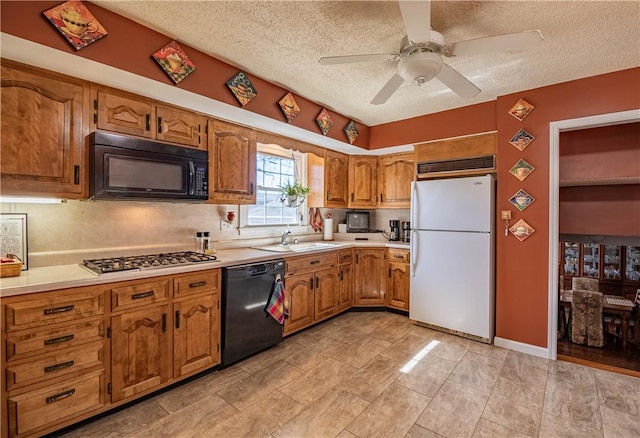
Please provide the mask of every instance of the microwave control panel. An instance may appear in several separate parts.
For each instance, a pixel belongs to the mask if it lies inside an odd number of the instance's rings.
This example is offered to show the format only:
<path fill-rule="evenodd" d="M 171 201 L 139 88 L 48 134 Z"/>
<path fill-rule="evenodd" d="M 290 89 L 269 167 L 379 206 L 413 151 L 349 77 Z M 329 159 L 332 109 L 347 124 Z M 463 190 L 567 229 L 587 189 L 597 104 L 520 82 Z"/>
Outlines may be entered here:
<path fill-rule="evenodd" d="M 208 195 L 208 174 L 207 167 L 203 165 L 196 165 L 195 172 L 195 195 Z"/>

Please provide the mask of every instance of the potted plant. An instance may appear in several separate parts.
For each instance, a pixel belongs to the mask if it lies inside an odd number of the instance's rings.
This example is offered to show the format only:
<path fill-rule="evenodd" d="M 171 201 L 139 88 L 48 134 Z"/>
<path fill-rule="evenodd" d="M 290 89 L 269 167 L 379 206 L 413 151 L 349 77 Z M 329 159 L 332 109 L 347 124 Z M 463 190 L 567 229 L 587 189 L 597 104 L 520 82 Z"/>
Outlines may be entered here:
<path fill-rule="evenodd" d="M 304 186 L 297 182 L 292 184 L 288 182 L 288 183 L 280 187 L 281 189 L 281 201 L 289 207 L 297 207 L 301 205 L 304 201 L 306 197 L 310 192 L 310 187 Z"/>

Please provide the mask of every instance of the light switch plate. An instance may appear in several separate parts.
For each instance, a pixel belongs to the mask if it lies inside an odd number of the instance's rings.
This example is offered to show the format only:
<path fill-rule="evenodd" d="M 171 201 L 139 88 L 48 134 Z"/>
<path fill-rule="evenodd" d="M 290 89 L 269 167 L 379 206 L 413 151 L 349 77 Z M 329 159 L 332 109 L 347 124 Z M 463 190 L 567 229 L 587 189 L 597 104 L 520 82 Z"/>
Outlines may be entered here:
<path fill-rule="evenodd" d="M 501 211 L 501 219 L 504 220 L 510 220 L 511 218 L 511 211 L 509 210 L 505 210 Z"/>

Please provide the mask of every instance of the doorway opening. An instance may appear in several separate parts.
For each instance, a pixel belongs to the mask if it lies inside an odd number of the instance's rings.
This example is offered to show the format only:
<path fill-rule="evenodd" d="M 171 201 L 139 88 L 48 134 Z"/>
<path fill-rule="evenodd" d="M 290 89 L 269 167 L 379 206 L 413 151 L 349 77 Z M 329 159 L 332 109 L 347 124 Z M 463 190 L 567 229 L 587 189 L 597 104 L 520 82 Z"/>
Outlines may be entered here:
<path fill-rule="evenodd" d="M 622 342 L 611 341 L 603 348 L 581 346 L 573 343 L 565 337 L 558 340 L 559 331 L 565 329 L 559 316 L 559 310 L 563 307 L 559 299 L 559 292 L 570 281 L 565 280 L 564 285 L 559 285 L 560 276 L 564 267 L 564 246 L 567 236 L 560 234 L 560 161 L 561 133 L 608 126 L 640 122 L 640 109 L 622 112 L 555 122 L 550 124 L 550 171 L 549 240 L 549 296 L 548 333 L 549 357 L 553 359 L 566 359 L 602 368 L 614 370 L 640 376 L 640 352 L 633 346 L 623 349 Z M 633 292 L 623 290 L 620 284 L 620 291 L 605 290 L 602 292 L 623 296 Z M 635 181 L 623 181 L 619 184 L 640 183 L 640 177 Z M 577 273 L 581 275 L 585 272 L 584 267 L 578 267 Z M 604 251 L 605 245 L 612 242 L 597 242 Z M 587 236 L 589 232 L 582 230 L 578 233 Z M 587 241 L 583 244 L 595 243 Z M 588 185 L 588 181 L 581 184 Z M 604 236 L 590 236 L 600 238 Z M 603 288 L 609 287 L 606 283 Z"/>

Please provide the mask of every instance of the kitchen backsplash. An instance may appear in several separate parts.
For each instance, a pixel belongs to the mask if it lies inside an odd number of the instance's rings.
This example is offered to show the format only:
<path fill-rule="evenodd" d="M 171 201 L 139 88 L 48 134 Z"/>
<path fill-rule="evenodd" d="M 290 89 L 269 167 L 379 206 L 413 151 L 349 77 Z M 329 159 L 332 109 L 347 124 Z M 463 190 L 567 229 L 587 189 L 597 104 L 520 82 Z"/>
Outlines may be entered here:
<path fill-rule="evenodd" d="M 79 263 L 84 259 L 174 251 L 191 250 L 195 248 L 194 238 L 196 231 L 210 231 L 214 248 L 221 249 L 279 242 L 279 237 L 268 237 L 259 239 L 240 236 L 237 229 L 239 212 L 238 205 L 222 205 L 152 202 L 106 201 L 86 201 L 70 200 L 61 204 L 0 204 L 2 213 L 28 213 L 28 250 L 30 267 L 37 267 Z M 389 231 L 389 219 L 409 220 L 409 209 L 371 210 L 371 228 Z M 344 221 L 346 209 L 323 209 L 322 214 L 324 218 L 328 212 L 334 219 L 334 232 L 337 232 L 337 225 Z M 231 230 L 220 231 L 220 219 L 226 218 L 229 211 L 234 211 L 236 216 Z M 322 239 L 322 233 L 309 232 L 305 233 L 295 233 L 293 237 L 302 240 L 313 240 Z"/>

